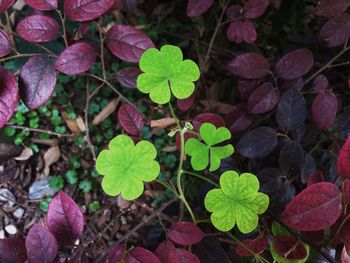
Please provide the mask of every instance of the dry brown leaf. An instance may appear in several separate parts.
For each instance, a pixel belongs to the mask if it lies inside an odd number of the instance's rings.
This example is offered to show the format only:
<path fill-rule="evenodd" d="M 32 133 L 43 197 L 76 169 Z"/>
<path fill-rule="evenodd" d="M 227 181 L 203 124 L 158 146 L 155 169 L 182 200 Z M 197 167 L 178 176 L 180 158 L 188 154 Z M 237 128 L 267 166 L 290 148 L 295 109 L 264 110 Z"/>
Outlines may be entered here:
<path fill-rule="evenodd" d="M 176 123 L 175 119 L 169 117 L 165 117 L 167 118 L 163 118 L 158 120 L 151 120 L 150 123 L 150 127 L 154 128 L 155 127 L 160 128 L 164 128 L 168 126 L 172 125 Z"/>
<path fill-rule="evenodd" d="M 23 161 L 28 160 L 32 155 L 33 157 L 33 150 L 31 148 L 25 147 L 27 148 L 24 148 L 22 152 L 19 156 L 14 158 L 15 160 L 19 161 Z"/>
<path fill-rule="evenodd" d="M 84 124 L 82 128 L 80 123 L 79 125 L 78 123 L 78 119 L 80 118 L 82 122 L 82 120 L 80 116 L 76 119 L 70 119 L 65 111 L 62 111 L 61 114 L 64 120 L 65 121 L 68 128 L 71 132 L 75 134 L 79 134 L 81 132 L 85 131 L 86 128 Z"/>
<path fill-rule="evenodd" d="M 50 147 L 45 153 L 43 157 L 45 165 L 44 170 L 44 175 L 47 176 L 49 175 L 50 170 L 50 166 L 59 160 L 60 156 L 61 155 L 60 150 L 58 146 L 53 146 L 55 147 Z"/>
<path fill-rule="evenodd" d="M 177 146 L 175 145 L 173 146 L 165 146 L 165 147 L 161 149 L 161 151 L 166 152 L 173 152 L 177 151 Z"/>
<path fill-rule="evenodd" d="M 97 125 L 101 123 L 103 121 L 115 111 L 119 103 L 120 99 L 119 98 L 115 98 L 117 99 L 114 99 L 105 107 L 95 116 L 92 123 L 93 125 Z"/>

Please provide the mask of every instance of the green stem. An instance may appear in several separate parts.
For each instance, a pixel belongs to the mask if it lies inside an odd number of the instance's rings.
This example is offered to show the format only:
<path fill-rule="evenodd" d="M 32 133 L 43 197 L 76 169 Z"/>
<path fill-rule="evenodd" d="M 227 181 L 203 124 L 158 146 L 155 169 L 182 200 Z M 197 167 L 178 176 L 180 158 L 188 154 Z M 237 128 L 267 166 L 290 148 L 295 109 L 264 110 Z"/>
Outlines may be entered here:
<path fill-rule="evenodd" d="M 184 170 L 183 173 L 186 174 L 193 176 L 209 183 L 218 188 L 220 188 L 219 184 L 215 183 L 215 182 L 208 178 L 206 178 L 206 177 L 196 173 Z"/>
<path fill-rule="evenodd" d="M 172 192 L 173 192 L 176 197 L 179 198 L 179 196 L 177 192 L 175 191 L 177 190 L 175 190 L 170 186 L 165 183 L 160 181 L 161 180 L 156 180 L 156 182 L 160 184 Z"/>
<path fill-rule="evenodd" d="M 182 129 L 182 128 L 178 119 L 175 114 L 172 106 L 170 102 L 168 103 L 170 110 L 171 114 L 176 123 L 178 128 L 181 129 Z"/>

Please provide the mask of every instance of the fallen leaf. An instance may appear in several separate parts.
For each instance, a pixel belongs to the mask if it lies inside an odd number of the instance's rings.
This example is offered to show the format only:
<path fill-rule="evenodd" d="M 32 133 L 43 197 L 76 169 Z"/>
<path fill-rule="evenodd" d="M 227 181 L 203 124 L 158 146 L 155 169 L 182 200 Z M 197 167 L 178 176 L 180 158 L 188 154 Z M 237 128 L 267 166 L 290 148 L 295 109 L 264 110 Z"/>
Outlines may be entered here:
<path fill-rule="evenodd" d="M 167 127 L 176 123 L 175 119 L 169 117 L 165 117 L 167 118 L 163 118 L 158 120 L 151 120 L 150 123 L 150 127 L 154 128 L 155 127 L 159 128 L 163 128 Z"/>
<path fill-rule="evenodd" d="M 53 146 L 55 147 L 50 147 L 45 153 L 43 157 L 45 165 L 44 170 L 44 175 L 47 176 L 49 175 L 50 170 L 50 166 L 59 160 L 60 156 L 61 155 L 60 150 L 58 146 Z"/>
<path fill-rule="evenodd" d="M 118 105 L 120 100 L 119 98 L 115 98 L 95 116 L 92 122 L 93 125 L 97 125 L 99 124 L 112 114 L 116 109 Z"/>

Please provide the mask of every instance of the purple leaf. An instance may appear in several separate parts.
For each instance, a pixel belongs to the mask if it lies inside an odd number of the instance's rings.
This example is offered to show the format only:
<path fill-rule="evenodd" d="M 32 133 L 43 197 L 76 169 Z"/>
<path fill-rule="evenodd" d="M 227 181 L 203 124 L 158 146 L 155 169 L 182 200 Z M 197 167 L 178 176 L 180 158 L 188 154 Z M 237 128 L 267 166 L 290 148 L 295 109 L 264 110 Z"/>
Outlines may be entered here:
<path fill-rule="evenodd" d="M 93 20 L 101 16 L 105 13 L 114 5 L 115 1 L 113 0 L 64 0 L 64 12 L 69 19 L 75 21 L 80 21 L 80 22 Z"/>
<path fill-rule="evenodd" d="M 252 121 L 251 117 L 247 114 L 246 110 L 246 106 L 244 104 L 240 104 L 240 105 L 235 106 L 233 110 L 226 115 L 225 118 L 226 126 L 228 127 L 232 134 L 237 134 L 247 129 L 251 125 Z"/>
<path fill-rule="evenodd" d="M 203 14 L 210 8 L 213 3 L 213 0 L 188 0 L 186 12 L 186 15 L 189 17 L 195 17 L 199 16 Z"/>
<path fill-rule="evenodd" d="M 288 53 L 284 56 L 277 62 L 275 70 L 278 77 L 282 79 L 287 79 L 287 80 L 299 78 L 309 72 L 312 67 L 314 63 L 313 53 L 309 49 L 302 48 L 303 49 L 298 49 Z"/>
<path fill-rule="evenodd" d="M 121 85 L 122 85 L 126 87 L 136 89 L 137 87 L 136 81 L 138 76 L 141 74 L 141 70 L 139 68 L 135 67 L 129 67 L 121 69 L 117 73 L 117 79 Z"/>
<path fill-rule="evenodd" d="M 37 43 L 50 41 L 54 39 L 58 36 L 60 27 L 58 23 L 52 18 L 48 16 L 40 15 L 32 15 L 20 21 L 16 29 L 18 34 L 24 39 L 30 42 L 37 42 Z"/>
<path fill-rule="evenodd" d="M 262 15 L 266 10 L 269 4 L 269 0 L 250 0 L 246 2 L 243 8 L 243 14 L 246 18 L 251 19 L 257 18 L 258 17 Z"/>
<path fill-rule="evenodd" d="M 61 191 L 53 198 L 49 205 L 46 219 L 48 227 L 51 232 L 56 238 L 59 244 L 65 245 L 69 245 L 73 244 L 78 239 L 82 237 L 84 226 L 84 220 L 83 215 L 80 209 L 71 197 L 70 197 L 65 193 Z"/>
<path fill-rule="evenodd" d="M 7 11 L 8 8 L 13 4 L 15 0 L 0 0 L 0 13 L 3 12 Z"/>
<path fill-rule="evenodd" d="M 252 93 L 248 100 L 248 112 L 252 114 L 260 114 L 265 113 L 271 110 L 276 106 L 279 101 L 279 97 L 280 99 L 278 88 L 274 88 L 272 84 L 273 83 L 267 82 L 263 84 Z"/>
<path fill-rule="evenodd" d="M 264 57 L 257 53 L 249 52 L 250 53 L 246 53 L 239 55 L 229 62 L 228 67 L 228 68 L 233 74 L 238 75 L 238 76 L 243 78 L 250 79 L 262 78 L 269 74 L 270 69 L 269 65 L 267 61 Z"/>
<path fill-rule="evenodd" d="M 237 4 L 233 4 L 235 5 L 230 5 L 226 11 L 226 16 L 231 20 L 233 20 L 240 16 L 242 14 L 243 10 L 241 6 Z"/>
<path fill-rule="evenodd" d="M 161 263 L 161 261 L 151 252 L 143 248 L 139 247 L 135 247 L 126 257 L 125 259 L 125 263 Z"/>
<path fill-rule="evenodd" d="M 249 21 L 242 21 L 238 20 L 231 23 L 227 31 L 227 36 L 229 40 L 238 44 L 242 43 L 243 41 L 249 44 L 251 44 L 255 42 L 257 37 L 257 35 L 255 27 L 253 23 Z"/>
<path fill-rule="evenodd" d="M 194 92 L 191 96 L 185 99 L 177 99 L 177 103 L 179 110 L 183 111 L 184 112 L 188 110 L 193 106 L 195 99 L 195 94 Z"/>
<path fill-rule="evenodd" d="M 200 261 L 198 257 L 194 254 L 184 249 L 177 249 L 177 254 L 180 263 L 200 263 Z"/>
<path fill-rule="evenodd" d="M 69 259 L 67 263 L 89 263 L 89 259 L 85 254 L 81 255 L 80 254 L 79 250 L 78 252 L 77 252 L 71 257 Z M 57 262 L 60 263 L 60 261 Z"/>
<path fill-rule="evenodd" d="M 119 108 L 118 113 L 118 120 L 124 130 L 131 135 L 138 136 L 144 125 L 144 124 L 141 113 L 132 105 L 128 104 L 124 104 Z"/>
<path fill-rule="evenodd" d="M 178 257 L 177 250 L 173 243 L 169 241 L 165 240 L 158 246 L 155 252 L 156 256 L 160 259 L 161 262 L 174 263 L 180 263 L 180 261 Z"/>
<path fill-rule="evenodd" d="M 48 10 L 52 10 L 56 9 L 58 5 L 57 0 L 24 0 L 25 3 L 35 9 L 40 10 L 46 11 Z"/>
<path fill-rule="evenodd" d="M 128 13 L 130 13 L 134 12 L 137 6 L 137 0 L 117 0 L 116 3 L 117 10 L 118 9 L 120 9 Z"/>
<path fill-rule="evenodd" d="M 16 237 L 12 237 L 10 238 L 0 239 L 0 262 L 11 263 L 24 263 L 27 259 L 27 253 L 25 245 L 25 240 L 22 238 Z"/>
<path fill-rule="evenodd" d="M 46 228 L 40 224 L 35 224 L 29 231 L 26 239 L 25 246 L 26 244 L 28 258 L 30 263 L 44 263 L 42 262 L 50 263 L 54 262 L 57 254 L 58 246 L 55 238 L 51 232 Z"/>
<path fill-rule="evenodd" d="M 106 35 L 106 39 L 107 45 L 111 52 L 117 57 L 127 62 L 132 62 L 137 63 L 144 51 L 155 46 L 149 37 L 139 30 L 133 27 L 126 25 L 116 25 L 111 27 L 108 31 Z"/>
<path fill-rule="evenodd" d="M 89 44 L 84 42 L 82 42 L 70 46 L 65 49 L 58 57 L 56 61 L 55 66 L 56 70 L 68 75 L 73 75 L 82 73 L 88 70 L 95 62 L 97 56 L 97 52 L 95 48 Z"/>
<path fill-rule="evenodd" d="M 250 96 L 259 85 L 257 84 L 259 84 L 257 80 L 253 79 L 254 80 L 239 80 L 237 84 L 238 88 L 240 94 L 243 99 L 248 99 Z"/>
<path fill-rule="evenodd" d="M 186 246 L 190 246 L 198 243 L 203 239 L 205 235 L 203 231 L 197 226 L 190 222 L 180 221 L 181 222 L 176 222 L 171 225 L 168 230 L 167 233 L 168 238 L 175 243 L 181 245 Z"/>
<path fill-rule="evenodd" d="M 318 93 L 319 92 L 325 91 L 328 88 L 329 84 L 327 77 L 321 74 L 316 77 L 313 82 L 313 90 Z"/>
<path fill-rule="evenodd" d="M 12 49 L 12 45 L 10 37 L 6 31 L 2 29 L 0 29 L 0 57 L 3 57 L 11 53 Z"/>
<path fill-rule="evenodd" d="M 49 57 L 45 56 L 34 56 L 29 59 L 24 65 L 21 70 L 19 76 L 19 86 L 21 98 L 28 109 L 33 110 L 43 105 L 48 101 L 52 94 L 55 88 L 56 84 L 56 73 L 53 61 Z"/>
<path fill-rule="evenodd" d="M 299 91 L 301 91 L 303 89 L 304 85 L 304 81 L 302 77 L 300 77 L 298 78 L 292 79 L 283 81 L 283 82 L 280 87 L 282 92 L 284 92 L 290 89 L 295 89 Z"/>
<path fill-rule="evenodd" d="M 315 10 L 315 15 L 327 17 L 332 17 L 340 14 L 346 11 L 350 4 L 350 2 L 347 0 L 323 0 L 319 1 L 317 6 Z"/>
<path fill-rule="evenodd" d="M 225 121 L 219 115 L 212 113 L 202 113 L 198 115 L 193 119 L 193 125 L 195 130 L 199 132 L 200 128 L 200 126 L 204 123 L 211 123 L 217 127 L 225 127 Z"/>
<path fill-rule="evenodd" d="M 328 130 L 333 124 L 336 118 L 336 115 L 338 107 L 338 101 L 336 97 L 333 92 L 329 91 L 325 91 L 320 93 L 315 97 L 315 98 L 312 105 L 312 113 L 313 119 L 317 126 L 319 130 Z"/>
<path fill-rule="evenodd" d="M 340 46 L 345 43 L 350 36 L 350 15 L 345 13 L 338 16 L 331 18 L 322 28 L 319 35 L 321 42 L 325 47 L 330 47 L 328 48 Z"/>
<path fill-rule="evenodd" d="M 125 254 L 125 250 L 124 246 L 118 244 L 114 244 L 109 250 L 108 257 L 108 263 L 112 263 L 119 262 L 123 258 Z"/>
<path fill-rule="evenodd" d="M 6 69 L 0 66 L 0 128 L 2 128 L 9 120 L 12 116 L 14 112 L 16 109 L 19 99 L 19 92 L 17 88 L 15 76 L 9 71 Z"/>

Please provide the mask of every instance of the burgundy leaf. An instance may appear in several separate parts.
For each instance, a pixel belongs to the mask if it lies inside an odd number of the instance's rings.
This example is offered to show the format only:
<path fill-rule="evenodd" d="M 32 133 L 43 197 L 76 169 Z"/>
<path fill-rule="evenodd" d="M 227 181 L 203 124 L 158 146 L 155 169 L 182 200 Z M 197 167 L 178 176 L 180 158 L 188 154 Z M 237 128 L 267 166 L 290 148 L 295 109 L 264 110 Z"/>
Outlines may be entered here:
<path fill-rule="evenodd" d="M 343 192 L 343 200 L 346 204 L 350 204 L 350 180 L 348 179 L 346 179 L 343 183 L 343 188 L 342 186 Z"/>
<path fill-rule="evenodd" d="M 179 221 L 181 222 L 176 222 L 171 225 L 167 232 L 167 235 L 169 239 L 175 243 L 180 245 L 187 246 L 193 245 L 198 243 L 203 239 L 205 235 L 203 231 L 198 227 L 192 223 L 191 222 Z"/>
<path fill-rule="evenodd" d="M 286 207 L 281 216 L 282 220 L 287 226 L 300 231 L 315 231 L 322 230 L 334 224 L 342 213 L 342 204 L 341 193 L 334 183 L 323 182 L 314 184 L 304 190 L 295 197 Z"/>
<path fill-rule="evenodd" d="M 13 4 L 15 0 L 0 0 L 0 13 L 3 12 L 7 11 L 8 8 Z"/>
<path fill-rule="evenodd" d="M 324 182 L 324 176 L 322 171 L 316 170 L 318 171 L 316 171 L 308 178 L 307 185 L 308 187 L 312 185 L 317 183 Z"/>
<path fill-rule="evenodd" d="M 249 98 L 254 91 L 258 88 L 259 84 L 257 80 L 239 80 L 237 84 L 238 89 L 240 94 L 242 98 L 247 99 Z"/>
<path fill-rule="evenodd" d="M 313 82 L 313 90 L 318 93 L 319 92 L 325 91 L 328 88 L 329 84 L 327 77 L 321 74 L 316 77 Z"/>
<path fill-rule="evenodd" d="M 28 109 L 33 110 L 43 105 L 48 101 L 52 94 L 55 88 L 56 82 L 56 74 L 54 64 L 50 58 L 46 56 L 34 56 L 27 61 L 22 68 L 19 75 L 19 86 L 21 98 Z"/>
<path fill-rule="evenodd" d="M 242 21 L 238 20 L 231 23 L 227 31 L 227 36 L 229 40 L 238 44 L 242 43 L 243 41 L 247 43 L 247 44 L 251 44 L 255 42 L 257 37 L 257 35 L 255 27 L 253 23 L 249 21 Z"/>
<path fill-rule="evenodd" d="M 210 8 L 213 3 L 213 0 L 188 0 L 186 12 L 186 15 L 189 17 L 195 17 L 199 16 L 203 14 Z"/>
<path fill-rule="evenodd" d="M 109 250 L 108 257 L 108 263 L 112 263 L 119 262 L 123 258 L 125 254 L 125 250 L 124 246 L 118 244 L 114 244 Z"/>
<path fill-rule="evenodd" d="M 56 238 L 59 244 L 65 245 L 69 245 L 73 244 L 76 240 L 82 237 L 84 226 L 84 220 L 83 215 L 80 209 L 71 197 L 70 197 L 65 193 L 61 191 L 53 198 L 49 205 L 46 219 L 48 227 L 51 232 Z"/>
<path fill-rule="evenodd" d="M 252 251 L 256 254 L 258 254 L 264 251 L 268 246 L 268 239 L 266 235 L 262 234 L 260 235 L 254 239 L 247 239 L 240 242 L 245 246 L 243 246 L 239 244 L 238 245 L 236 248 L 236 253 L 241 256 L 255 256 L 250 252 L 251 250 Z M 246 248 L 247 247 L 250 250 L 249 252 Z"/>
<path fill-rule="evenodd" d="M 186 250 L 182 249 L 177 249 L 177 253 L 179 260 L 180 263 L 200 263 L 200 261 L 198 257 L 194 254 Z"/>
<path fill-rule="evenodd" d="M 236 134 L 241 132 L 247 129 L 251 125 L 252 121 L 251 117 L 247 114 L 245 105 L 244 107 L 243 107 L 239 105 L 234 107 L 235 108 L 225 116 L 225 119 L 226 127 L 228 127 L 232 134 Z"/>
<path fill-rule="evenodd" d="M 6 31 L 2 29 L 0 29 L 0 57 L 3 57 L 11 53 L 12 49 L 12 46 L 10 37 Z"/>
<path fill-rule="evenodd" d="M 24 2 L 33 8 L 38 10 L 42 10 L 46 11 L 48 10 L 52 10 L 56 9 L 58 5 L 57 0 L 24 0 Z"/>
<path fill-rule="evenodd" d="M 259 88 L 255 90 L 249 98 L 248 101 L 248 112 L 252 114 L 260 114 L 265 113 L 271 110 L 276 106 L 279 101 L 279 97 L 280 99 L 278 88 L 274 88 L 272 84 L 273 83 L 267 82 L 263 84 L 259 87 Z"/>
<path fill-rule="evenodd" d="M 178 131 L 175 136 L 175 142 L 178 150 L 182 149 L 181 148 L 181 139 Z M 184 142 L 186 143 L 187 140 L 191 138 L 196 138 L 197 136 L 195 134 L 191 133 L 185 133 L 184 136 Z"/>
<path fill-rule="evenodd" d="M 129 67 L 121 69 L 117 73 L 117 79 L 121 85 L 126 86 L 124 87 L 136 89 L 137 87 L 137 82 L 136 84 L 137 77 L 141 74 L 141 70 L 139 68 L 133 67 Z"/>
<path fill-rule="evenodd" d="M 303 89 L 304 85 L 304 81 L 302 77 L 299 77 L 299 78 L 287 80 L 283 81 L 282 85 L 280 87 L 282 92 L 284 92 L 290 89 L 295 89 L 299 91 L 301 91 Z"/>
<path fill-rule="evenodd" d="M 293 237 L 291 236 L 276 236 L 273 241 L 273 245 L 275 249 L 277 254 L 282 257 L 291 260 L 305 259 L 307 256 L 307 252 L 304 245 Z"/>
<path fill-rule="evenodd" d="M 198 133 L 200 129 L 200 126 L 204 123 L 210 123 L 214 125 L 218 128 L 219 127 L 225 127 L 225 121 L 219 115 L 212 113 L 201 113 L 194 118 L 192 123 L 193 123 L 194 128 Z"/>
<path fill-rule="evenodd" d="M 60 27 L 58 23 L 52 18 L 48 16 L 40 15 L 32 15 L 20 21 L 16 28 L 19 35 L 24 39 L 30 42 L 46 42 L 50 41 L 54 39 L 58 36 Z"/>
<path fill-rule="evenodd" d="M 301 234 L 304 239 L 313 243 L 317 244 L 322 243 L 325 239 L 326 235 L 324 230 L 319 230 L 321 231 L 302 231 Z"/>
<path fill-rule="evenodd" d="M 262 78 L 269 74 L 270 67 L 267 61 L 264 57 L 257 53 L 249 52 L 250 53 L 246 53 L 239 55 L 229 62 L 228 67 L 229 70 L 234 74 L 239 76 L 240 77 L 248 79 Z"/>
<path fill-rule="evenodd" d="M 185 99 L 177 99 L 177 103 L 179 110 L 183 111 L 184 112 L 188 110 L 193 106 L 195 99 L 195 94 L 194 92 L 191 96 Z"/>
<path fill-rule="evenodd" d="M 340 239 L 344 244 L 345 245 L 348 252 L 350 251 L 350 218 L 344 218 L 339 222 L 340 224 L 341 225 L 337 226 L 336 233 L 338 233 L 338 236 Z"/>
<path fill-rule="evenodd" d="M 332 1 L 326 0 L 320 0 L 317 5 L 315 11 L 315 15 L 327 17 L 332 17 L 342 13 L 346 11 L 350 4 L 350 2 L 347 0 L 330 0 Z"/>
<path fill-rule="evenodd" d="M 177 253 L 177 250 L 172 242 L 165 240 L 158 246 L 155 252 L 156 256 L 158 257 L 161 262 L 166 263 L 180 263 L 180 260 Z"/>
<path fill-rule="evenodd" d="M 25 244 L 25 240 L 22 238 L 16 237 L 12 237 L 10 238 L 0 239 L 0 262 L 9 263 L 24 263 L 27 259 L 27 254 Z"/>
<path fill-rule="evenodd" d="M 139 247 L 135 247 L 126 257 L 125 259 L 125 263 L 161 263 L 161 261 L 151 252 L 143 248 Z"/>
<path fill-rule="evenodd" d="M 226 11 L 226 15 L 230 20 L 234 20 L 235 19 L 242 14 L 243 10 L 241 6 L 237 4 L 233 4 L 235 5 L 230 5 Z"/>
<path fill-rule="evenodd" d="M 1 128 L 9 121 L 16 109 L 19 99 L 19 92 L 17 88 L 15 76 L 9 71 L 6 69 L 0 66 L 0 128 Z"/>
<path fill-rule="evenodd" d="M 346 178 L 350 178 L 350 137 L 348 137 L 339 154 L 337 162 L 337 169 L 338 175 L 344 179 Z"/>
<path fill-rule="evenodd" d="M 107 46 L 114 55 L 124 61 L 137 63 L 144 51 L 155 46 L 149 37 L 139 30 L 133 27 L 126 25 L 115 25 L 110 28 L 107 32 L 106 37 Z"/>
<path fill-rule="evenodd" d="M 93 20 L 101 16 L 105 13 L 114 5 L 115 1 L 113 0 L 65 0 L 64 5 L 64 12 L 69 19 L 75 21 L 88 21 Z"/>
<path fill-rule="evenodd" d="M 262 15 L 266 10 L 269 4 L 269 0 L 250 0 L 246 2 L 243 8 L 243 14 L 246 18 L 251 19 L 257 18 L 258 17 Z"/>
<path fill-rule="evenodd" d="M 27 251 L 28 258 L 30 263 L 44 263 L 42 262 L 50 263 L 54 262 L 57 254 L 58 246 L 56 240 L 54 236 L 48 229 L 43 226 L 39 224 L 35 224 L 29 231 L 25 243 Z"/>
<path fill-rule="evenodd" d="M 141 113 L 132 105 L 127 104 L 123 104 L 119 109 L 118 114 L 118 118 L 119 122 L 124 130 L 131 135 L 137 136 L 142 129 L 144 125 Z"/>
<path fill-rule="evenodd" d="M 334 17 L 329 20 L 322 28 L 319 36 L 322 43 L 325 47 L 336 47 L 341 45 L 345 43 L 350 36 L 350 15 L 345 13 Z"/>
<path fill-rule="evenodd" d="M 97 52 L 94 47 L 87 43 L 82 42 L 70 46 L 65 49 L 58 57 L 56 61 L 55 66 L 56 70 L 68 75 L 73 75 L 82 73 L 88 70 L 95 62 L 97 56 Z"/>
<path fill-rule="evenodd" d="M 328 130 L 333 124 L 336 118 L 336 115 L 338 107 L 338 101 L 334 93 L 330 91 L 326 91 L 318 94 L 317 95 L 314 100 L 312 106 L 312 113 L 313 119 L 316 124 L 317 128 L 320 130 Z"/>
<path fill-rule="evenodd" d="M 298 49 L 288 53 L 279 60 L 275 68 L 277 76 L 282 79 L 293 79 L 298 78 L 308 73 L 313 66 L 314 60 L 312 52 L 308 49 L 302 48 L 303 49 Z"/>

